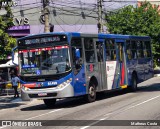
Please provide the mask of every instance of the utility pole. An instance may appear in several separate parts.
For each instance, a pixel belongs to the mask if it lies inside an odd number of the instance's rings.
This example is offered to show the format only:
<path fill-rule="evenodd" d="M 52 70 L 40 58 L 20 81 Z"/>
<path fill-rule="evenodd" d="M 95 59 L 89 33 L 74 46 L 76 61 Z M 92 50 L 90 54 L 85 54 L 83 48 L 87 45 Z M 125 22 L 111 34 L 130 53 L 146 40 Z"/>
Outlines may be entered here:
<path fill-rule="evenodd" d="M 97 0 L 98 10 L 98 24 L 97 25 L 98 29 L 98 33 L 102 33 L 103 32 L 103 28 L 102 17 L 102 0 Z"/>
<path fill-rule="evenodd" d="M 49 0 L 42 0 L 43 4 L 44 17 L 45 23 L 44 31 L 45 33 L 50 32 L 49 29 L 49 11 L 48 7 L 49 3 Z"/>

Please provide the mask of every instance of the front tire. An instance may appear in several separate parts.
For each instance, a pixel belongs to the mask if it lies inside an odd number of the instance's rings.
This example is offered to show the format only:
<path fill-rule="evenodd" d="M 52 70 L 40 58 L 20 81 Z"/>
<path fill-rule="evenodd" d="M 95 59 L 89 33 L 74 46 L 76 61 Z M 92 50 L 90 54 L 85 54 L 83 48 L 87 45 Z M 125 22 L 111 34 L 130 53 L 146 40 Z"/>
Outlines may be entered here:
<path fill-rule="evenodd" d="M 90 103 L 90 102 L 94 102 L 96 99 L 96 88 L 94 84 L 90 84 L 88 88 L 88 94 L 86 96 L 86 101 Z"/>
<path fill-rule="evenodd" d="M 45 99 L 43 100 L 45 105 L 50 108 L 53 107 L 54 107 L 55 103 L 56 103 L 56 99 Z"/>

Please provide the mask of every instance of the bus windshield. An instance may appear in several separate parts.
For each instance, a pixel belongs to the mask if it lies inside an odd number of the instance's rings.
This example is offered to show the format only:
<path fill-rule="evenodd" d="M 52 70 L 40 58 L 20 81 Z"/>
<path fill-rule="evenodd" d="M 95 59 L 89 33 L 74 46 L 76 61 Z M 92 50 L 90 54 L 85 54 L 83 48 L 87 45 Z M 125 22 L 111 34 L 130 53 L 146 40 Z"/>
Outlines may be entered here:
<path fill-rule="evenodd" d="M 19 51 L 20 59 L 20 63 L 21 69 L 20 71 L 21 75 L 27 76 L 34 75 L 47 75 L 51 74 L 51 75 L 55 74 L 64 73 L 70 70 L 71 69 L 71 65 L 69 57 L 69 47 L 67 46 L 55 46 L 53 47 L 41 48 L 25 50 L 21 50 Z"/>

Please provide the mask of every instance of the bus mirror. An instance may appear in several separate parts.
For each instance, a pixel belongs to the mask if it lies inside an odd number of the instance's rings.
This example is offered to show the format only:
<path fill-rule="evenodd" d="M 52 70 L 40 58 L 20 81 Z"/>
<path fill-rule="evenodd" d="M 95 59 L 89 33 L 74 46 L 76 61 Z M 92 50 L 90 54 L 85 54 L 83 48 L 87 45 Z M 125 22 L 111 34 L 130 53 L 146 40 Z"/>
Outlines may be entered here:
<path fill-rule="evenodd" d="M 80 58 L 80 50 L 78 49 L 76 49 L 76 57 L 79 58 Z"/>

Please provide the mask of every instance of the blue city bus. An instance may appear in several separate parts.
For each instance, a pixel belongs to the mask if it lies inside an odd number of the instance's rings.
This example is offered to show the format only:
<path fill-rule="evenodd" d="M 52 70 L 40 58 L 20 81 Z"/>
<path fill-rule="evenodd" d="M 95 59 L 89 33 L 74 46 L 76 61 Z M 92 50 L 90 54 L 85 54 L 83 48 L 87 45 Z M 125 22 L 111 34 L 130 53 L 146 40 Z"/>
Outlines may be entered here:
<path fill-rule="evenodd" d="M 39 99 L 43 99 L 45 104 L 48 106 L 52 106 L 56 103 L 56 99 L 63 98 L 81 96 L 85 96 L 85 98 L 88 102 L 92 102 L 96 100 L 96 93 L 103 91 L 128 88 L 134 91 L 137 89 L 137 84 L 148 79 L 153 77 L 153 62 L 151 48 L 151 41 L 150 37 L 146 36 L 119 35 L 117 34 L 89 34 L 73 32 L 55 32 L 51 33 L 47 33 L 27 36 L 17 40 L 17 46 L 14 51 L 18 49 L 19 67 L 19 76 L 21 80 L 21 92 L 22 100 L 29 100 L 35 98 Z"/>

